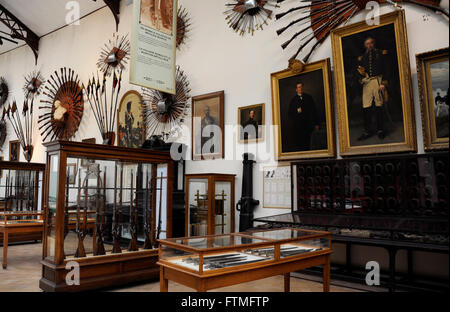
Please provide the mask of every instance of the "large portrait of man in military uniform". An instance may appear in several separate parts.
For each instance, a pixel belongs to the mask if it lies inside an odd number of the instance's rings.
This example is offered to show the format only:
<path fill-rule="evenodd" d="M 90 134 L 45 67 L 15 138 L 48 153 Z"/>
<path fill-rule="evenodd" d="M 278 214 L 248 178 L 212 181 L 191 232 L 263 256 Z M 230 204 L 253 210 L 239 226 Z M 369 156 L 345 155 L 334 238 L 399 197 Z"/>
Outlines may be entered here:
<path fill-rule="evenodd" d="M 277 159 L 282 160 L 317 157 L 331 157 L 335 155 L 333 113 L 331 101 L 330 65 L 328 59 L 312 63 L 306 64 L 301 72 L 286 70 L 272 74 L 273 121 L 275 133 L 277 152 Z"/>
<path fill-rule="evenodd" d="M 142 113 L 141 114 L 142 97 L 137 91 L 131 90 L 124 94 L 120 103 L 117 114 L 117 145 L 121 147 L 140 148 L 145 140 L 145 125 Z"/>
<path fill-rule="evenodd" d="M 407 43 L 403 12 L 393 12 L 380 17 L 380 25 L 368 25 L 365 21 L 337 29 L 332 32 L 333 52 L 335 68 L 340 145 L 342 154 L 363 154 L 416 150 L 414 119 L 411 97 L 411 85 Z"/>
<path fill-rule="evenodd" d="M 195 97 L 192 98 L 192 152 L 193 160 L 224 158 L 224 90 Z"/>

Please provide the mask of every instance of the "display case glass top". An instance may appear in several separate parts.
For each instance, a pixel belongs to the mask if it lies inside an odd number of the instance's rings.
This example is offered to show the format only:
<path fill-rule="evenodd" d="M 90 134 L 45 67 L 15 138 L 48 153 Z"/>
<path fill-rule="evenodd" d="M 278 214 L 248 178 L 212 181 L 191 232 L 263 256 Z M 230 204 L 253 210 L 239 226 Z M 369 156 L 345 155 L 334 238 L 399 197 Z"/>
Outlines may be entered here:
<path fill-rule="evenodd" d="M 238 233 L 223 235 L 213 235 L 198 237 L 190 237 L 160 240 L 160 255 L 159 264 L 165 266 L 201 275 L 230 270 L 275 264 L 281 261 L 289 261 L 312 256 L 331 254 L 331 233 L 320 231 L 311 231 L 299 229 L 283 228 L 284 229 Z"/>

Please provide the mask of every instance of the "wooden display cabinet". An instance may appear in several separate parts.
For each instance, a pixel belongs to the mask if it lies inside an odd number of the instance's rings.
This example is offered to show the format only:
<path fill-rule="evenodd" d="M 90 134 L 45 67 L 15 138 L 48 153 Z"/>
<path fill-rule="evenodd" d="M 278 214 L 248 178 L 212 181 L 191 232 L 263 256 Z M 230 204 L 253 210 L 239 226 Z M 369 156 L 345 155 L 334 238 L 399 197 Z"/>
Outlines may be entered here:
<path fill-rule="evenodd" d="M 3 256 L 2 263 L 3 269 L 7 269 L 8 244 L 36 241 L 42 240 L 44 225 L 41 203 L 43 187 L 42 188 L 45 169 L 45 164 L 0 161 L 0 242 L 3 246 Z"/>
<path fill-rule="evenodd" d="M 185 236 L 195 236 L 233 233 L 235 228 L 235 216 L 234 212 L 235 198 L 235 175 L 225 174 L 188 174 L 186 177 L 186 199 Z"/>
<path fill-rule="evenodd" d="M 159 270 L 156 264 L 158 258 L 157 239 L 171 237 L 172 229 L 172 197 L 174 165 L 169 152 L 126 148 L 94 144 L 63 141 L 56 141 L 44 145 L 47 149 L 47 163 L 45 191 L 43 201 L 46 214 L 45 232 L 43 246 L 42 276 L 39 287 L 45 291 L 81 291 L 114 286 L 127 283 L 146 280 L 157 277 Z M 71 271 L 65 267 L 76 264 L 80 269 L 80 285 L 70 285 L 66 284 L 66 275 Z"/>
<path fill-rule="evenodd" d="M 290 272 L 297 271 L 316 266 L 323 266 L 323 291 L 329 292 L 331 244 L 331 233 L 328 232 L 286 228 L 272 230 L 252 231 L 241 233 L 195 237 L 177 238 L 160 240 L 159 254 L 160 276 L 160 290 L 164 292 L 168 291 L 168 281 L 170 280 L 202 292 L 209 290 L 261 279 L 277 275 L 284 275 L 284 288 L 286 292 L 290 291 Z"/>

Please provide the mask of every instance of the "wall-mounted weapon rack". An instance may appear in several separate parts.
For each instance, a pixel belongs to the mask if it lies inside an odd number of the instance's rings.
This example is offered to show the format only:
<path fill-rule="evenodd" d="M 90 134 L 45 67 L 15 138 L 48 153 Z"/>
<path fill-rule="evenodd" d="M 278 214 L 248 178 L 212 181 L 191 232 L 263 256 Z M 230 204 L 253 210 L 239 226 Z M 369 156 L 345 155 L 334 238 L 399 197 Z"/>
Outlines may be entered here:
<path fill-rule="evenodd" d="M 158 268 L 156 262 L 158 258 L 157 239 L 171 237 L 172 229 L 172 216 L 173 162 L 168 152 L 126 148 L 111 146 L 62 141 L 44 144 L 47 149 L 47 172 L 48 181 L 45 186 L 44 206 L 46 211 L 46 219 L 43 249 L 44 256 L 42 278 L 39 286 L 45 291 L 79 291 L 113 286 L 152 278 L 158 276 Z M 79 262 L 81 274 L 80 285 L 66 285 L 66 264 L 71 261 Z"/>
<path fill-rule="evenodd" d="M 45 164 L 24 163 L 4 161 L 0 161 L 0 242 L 3 246 L 3 269 L 7 269 L 7 264 L 8 244 L 36 241 L 42 240 L 42 234 L 44 226 L 43 215 L 41 205 Z"/>

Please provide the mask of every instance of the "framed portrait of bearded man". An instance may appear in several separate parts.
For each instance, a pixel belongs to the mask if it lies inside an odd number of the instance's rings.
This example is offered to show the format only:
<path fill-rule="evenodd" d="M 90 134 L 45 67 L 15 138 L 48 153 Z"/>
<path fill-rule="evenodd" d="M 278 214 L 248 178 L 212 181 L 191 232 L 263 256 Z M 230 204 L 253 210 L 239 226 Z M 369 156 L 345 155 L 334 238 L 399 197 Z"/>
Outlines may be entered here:
<path fill-rule="evenodd" d="M 416 151 L 417 147 L 411 81 L 409 56 L 404 11 L 398 10 L 394 12 L 379 16 L 379 24 L 369 25 L 364 21 L 332 30 L 331 36 L 333 53 L 340 150 L 341 156 L 352 155 Z"/>
<path fill-rule="evenodd" d="M 330 60 L 327 59 L 303 65 L 301 72 L 288 69 L 271 74 L 272 96 L 273 123 L 276 152 L 274 157 L 278 160 L 286 160 L 308 158 L 321 158 L 335 157 L 335 145 L 334 116 L 332 104 Z"/>

